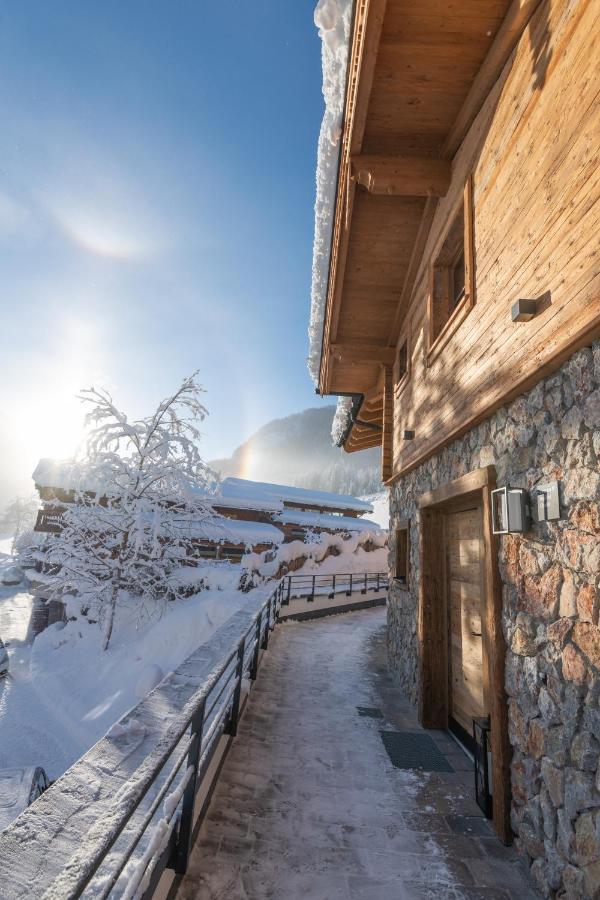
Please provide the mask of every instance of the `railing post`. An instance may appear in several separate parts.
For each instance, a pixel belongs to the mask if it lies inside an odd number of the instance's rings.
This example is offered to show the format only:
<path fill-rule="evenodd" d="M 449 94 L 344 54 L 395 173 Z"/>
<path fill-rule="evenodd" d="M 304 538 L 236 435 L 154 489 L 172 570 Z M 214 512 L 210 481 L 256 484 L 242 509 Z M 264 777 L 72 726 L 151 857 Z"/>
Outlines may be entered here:
<path fill-rule="evenodd" d="M 291 593 L 291 578 L 289 575 L 287 578 L 287 600 L 286 605 L 289 605 Z"/>
<path fill-rule="evenodd" d="M 349 590 L 347 590 L 346 594 L 347 596 L 351 596 L 353 588 L 353 576 L 351 572 L 350 577 L 350 583 Z"/>
<path fill-rule="evenodd" d="M 314 574 L 312 577 L 312 591 L 310 597 L 307 598 L 307 601 L 310 602 L 314 601 L 315 597 L 315 591 L 316 577 Z"/>
<path fill-rule="evenodd" d="M 177 842 L 175 848 L 175 855 L 172 867 L 177 874 L 184 874 L 187 869 L 192 839 L 194 810 L 197 788 L 197 782 L 204 722 L 205 700 L 203 700 L 200 707 L 192 719 L 191 728 L 193 739 L 188 755 L 188 767 L 193 766 L 193 774 L 187 784 L 183 794 L 181 814 Z"/>
<path fill-rule="evenodd" d="M 262 649 L 266 650 L 268 647 L 270 627 L 271 611 L 272 599 L 273 598 L 269 597 L 267 605 L 267 614 L 265 626 L 265 632 L 262 644 Z"/>
<path fill-rule="evenodd" d="M 236 737 L 239 718 L 242 679 L 244 663 L 245 639 L 242 639 L 238 646 L 236 672 L 236 684 L 233 697 L 231 714 L 228 725 L 224 732 L 232 737 Z"/>
<path fill-rule="evenodd" d="M 364 576 L 364 587 L 362 591 L 363 595 L 367 593 L 367 573 L 365 573 Z"/>
<path fill-rule="evenodd" d="M 251 679 L 255 680 L 257 676 L 260 647 L 262 623 L 262 609 L 258 615 L 255 639 L 255 646 L 250 674 Z"/>
<path fill-rule="evenodd" d="M 376 592 L 379 593 L 380 588 L 379 584 L 380 578 L 380 574 L 378 571 L 377 576 L 377 583 Z"/>

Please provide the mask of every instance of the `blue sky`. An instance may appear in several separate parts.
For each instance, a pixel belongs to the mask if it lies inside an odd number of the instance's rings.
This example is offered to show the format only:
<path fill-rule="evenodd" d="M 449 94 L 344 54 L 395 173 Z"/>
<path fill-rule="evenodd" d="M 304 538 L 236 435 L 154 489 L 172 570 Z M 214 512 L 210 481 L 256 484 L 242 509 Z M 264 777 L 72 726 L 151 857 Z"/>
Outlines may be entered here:
<path fill-rule="evenodd" d="M 310 288 L 316 149 L 322 110 L 320 44 L 313 22 L 314 0 L 233 0 L 222 4 L 195 0 L 52 0 L 21 0 L 0 11 L 0 263 L 2 275 L 0 446 L 0 499 L 26 489 L 32 466 L 40 455 L 68 454 L 75 440 L 81 414 L 73 392 L 92 383 L 108 386 L 125 409 L 141 415 L 191 371 L 199 369 L 210 415 L 204 426 L 206 458 L 227 454 L 262 423 L 318 403 L 305 366 Z"/>

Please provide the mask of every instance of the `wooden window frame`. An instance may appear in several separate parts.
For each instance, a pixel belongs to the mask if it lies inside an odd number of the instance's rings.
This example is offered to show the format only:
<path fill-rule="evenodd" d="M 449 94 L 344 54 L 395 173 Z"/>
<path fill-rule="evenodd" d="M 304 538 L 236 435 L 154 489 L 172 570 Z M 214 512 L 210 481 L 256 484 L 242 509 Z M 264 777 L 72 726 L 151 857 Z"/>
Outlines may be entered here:
<path fill-rule="evenodd" d="M 410 520 L 406 519 L 402 519 L 396 523 L 394 531 L 394 550 L 395 554 L 394 563 L 394 580 L 401 589 L 409 591 L 410 585 Z"/>
<path fill-rule="evenodd" d="M 447 512 L 469 497 L 479 499 L 482 508 L 484 556 L 484 603 L 482 619 L 482 632 L 484 651 L 484 684 L 488 685 L 487 696 L 491 725 L 493 804 L 493 825 L 500 839 L 507 844 L 513 840 L 510 822 L 511 794 L 510 762 L 511 752 L 508 730 L 508 708 L 504 681 L 506 649 L 502 626 L 502 588 L 498 565 L 498 539 L 492 528 L 491 492 L 496 486 L 496 471 L 494 465 L 475 470 L 420 497 L 420 565 L 421 569 L 418 620 L 419 668 L 419 719 L 424 728 L 447 729 L 449 712 L 448 651 L 445 555 L 441 550 L 444 545 L 444 519 Z"/>
<path fill-rule="evenodd" d="M 475 304 L 474 253 L 473 206 L 473 178 L 470 174 L 466 181 L 459 201 L 454 208 L 442 235 L 438 241 L 429 264 L 428 279 L 429 284 L 427 309 L 428 315 L 428 339 L 427 366 L 432 364 L 464 321 Z M 434 282 L 436 262 L 444 243 L 462 206 L 464 221 L 464 237 L 463 242 L 465 273 L 465 281 L 464 294 L 452 311 L 437 335 L 434 335 Z"/>
<path fill-rule="evenodd" d="M 393 369 L 394 401 L 397 402 L 409 381 L 411 376 L 411 339 L 410 328 L 408 327 L 403 330 L 398 341 L 396 349 L 396 358 Z M 400 375 L 400 369 L 399 362 L 401 350 L 406 347 L 406 363 L 404 372 Z"/>

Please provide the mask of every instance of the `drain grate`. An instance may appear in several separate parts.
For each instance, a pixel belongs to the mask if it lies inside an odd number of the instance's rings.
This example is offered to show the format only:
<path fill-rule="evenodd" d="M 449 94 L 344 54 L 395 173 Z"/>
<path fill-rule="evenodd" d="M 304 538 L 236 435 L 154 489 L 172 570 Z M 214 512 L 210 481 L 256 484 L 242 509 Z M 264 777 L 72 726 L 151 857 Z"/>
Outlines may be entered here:
<path fill-rule="evenodd" d="M 380 731 L 382 740 L 391 762 L 396 768 L 405 769 L 417 769 L 433 772 L 450 772 L 454 771 L 431 737 L 420 732 L 406 732 Z"/>
<path fill-rule="evenodd" d="M 358 712 L 359 716 L 379 719 L 383 718 L 383 714 L 379 708 L 358 706 L 356 708 Z"/>

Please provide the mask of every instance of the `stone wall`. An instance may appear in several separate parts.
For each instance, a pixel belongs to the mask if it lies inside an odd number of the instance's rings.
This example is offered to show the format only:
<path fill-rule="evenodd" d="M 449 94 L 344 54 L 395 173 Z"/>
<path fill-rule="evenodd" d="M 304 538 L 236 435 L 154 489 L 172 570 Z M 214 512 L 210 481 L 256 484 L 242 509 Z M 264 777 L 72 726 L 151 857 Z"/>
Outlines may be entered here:
<path fill-rule="evenodd" d="M 388 614 L 390 659 L 399 681 L 414 702 L 418 698 L 416 628 L 419 581 L 417 497 L 479 467 L 494 464 L 499 484 L 530 489 L 549 478 L 560 481 L 561 520 L 537 525 L 528 534 L 502 536 L 499 564 L 503 586 L 503 627 L 508 649 L 506 671 L 512 763 L 512 822 L 519 848 L 530 860 L 532 874 L 544 895 L 574 898 L 600 897 L 600 633 L 599 622 L 600 572 L 600 342 L 575 354 L 562 368 L 396 483 L 390 493 L 391 526 L 400 518 L 411 519 L 411 579 L 408 591 L 392 583 Z M 391 539 L 390 564 L 393 568 L 394 545 Z"/>

